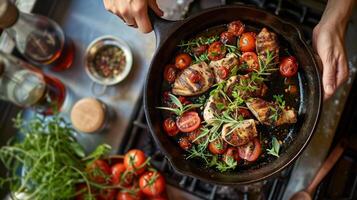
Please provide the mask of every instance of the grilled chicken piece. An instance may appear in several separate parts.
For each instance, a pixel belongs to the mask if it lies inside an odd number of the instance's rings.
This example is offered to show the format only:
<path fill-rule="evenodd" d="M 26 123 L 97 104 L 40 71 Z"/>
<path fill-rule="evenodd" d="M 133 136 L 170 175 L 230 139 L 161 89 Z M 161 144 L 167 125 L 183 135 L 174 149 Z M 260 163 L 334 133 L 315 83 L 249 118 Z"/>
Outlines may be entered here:
<path fill-rule="evenodd" d="M 260 33 L 256 36 L 256 48 L 258 55 L 261 60 L 265 61 L 267 56 L 267 51 L 269 51 L 269 52 L 274 54 L 272 55 L 277 57 L 275 57 L 275 61 L 279 60 L 278 56 L 279 54 L 279 45 L 277 35 L 273 32 L 268 31 L 266 28 L 263 28 Z"/>
<path fill-rule="evenodd" d="M 279 126 L 283 124 L 289 124 L 296 123 L 297 121 L 297 115 L 294 109 L 283 109 L 274 103 L 265 101 L 265 100 L 258 98 L 254 98 L 249 100 L 246 104 L 248 108 L 259 121 L 263 124 L 271 126 Z"/>
<path fill-rule="evenodd" d="M 179 74 L 174 83 L 172 89 L 172 93 L 176 95 L 187 96 L 192 96 L 204 93 L 205 92 L 214 84 L 214 75 L 212 71 L 205 62 L 200 62 L 202 63 L 195 64 L 190 66 L 184 70 L 183 70 L 181 74 Z"/>
<path fill-rule="evenodd" d="M 225 90 L 228 96 L 232 97 L 232 94 L 235 89 L 240 95 L 243 99 L 246 99 L 250 97 L 263 97 L 266 93 L 268 89 L 268 88 L 263 82 L 259 84 L 258 84 L 254 82 L 250 83 L 249 80 L 249 74 L 245 74 L 247 75 L 239 75 L 230 77 L 227 81 L 226 85 Z M 250 90 L 247 88 L 248 84 L 249 84 L 257 89 L 254 90 Z"/>
<path fill-rule="evenodd" d="M 226 56 L 226 57 L 216 61 L 211 61 L 209 65 L 210 67 L 214 72 L 216 80 L 217 83 L 221 82 L 226 79 L 221 77 L 220 77 L 219 73 L 221 72 L 221 67 L 225 67 L 229 72 L 234 66 L 238 66 L 239 65 L 239 61 L 237 56 L 233 53 L 228 53 Z"/>
<path fill-rule="evenodd" d="M 213 121 L 212 119 L 216 116 L 220 115 L 222 110 L 218 109 L 217 104 L 225 104 L 225 103 L 224 99 L 219 96 L 219 97 L 210 96 L 207 102 L 203 111 L 203 117 L 207 124 L 209 124 L 213 123 Z"/>
<path fill-rule="evenodd" d="M 255 120 L 251 119 L 247 119 L 249 120 L 244 120 L 236 127 L 236 125 L 232 124 L 227 124 L 223 125 L 222 130 L 222 138 L 229 144 L 233 146 L 240 146 L 246 144 L 251 140 L 258 135 L 257 133 L 256 124 Z M 235 128 L 234 130 L 231 129 Z"/>

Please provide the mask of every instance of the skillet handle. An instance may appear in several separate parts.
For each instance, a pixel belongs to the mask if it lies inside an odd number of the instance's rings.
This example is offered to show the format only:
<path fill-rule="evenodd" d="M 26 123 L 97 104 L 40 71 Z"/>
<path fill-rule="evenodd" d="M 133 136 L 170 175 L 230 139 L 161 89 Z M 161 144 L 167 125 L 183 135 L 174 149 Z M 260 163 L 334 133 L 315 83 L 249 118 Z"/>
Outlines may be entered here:
<path fill-rule="evenodd" d="M 152 9 L 149 8 L 148 10 L 148 14 L 151 22 L 152 24 L 156 39 L 156 48 L 159 48 L 164 41 L 170 36 L 183 21 L 181 20 L 177 21 L 173 21 L 167 20 L 157 16 Z"/>

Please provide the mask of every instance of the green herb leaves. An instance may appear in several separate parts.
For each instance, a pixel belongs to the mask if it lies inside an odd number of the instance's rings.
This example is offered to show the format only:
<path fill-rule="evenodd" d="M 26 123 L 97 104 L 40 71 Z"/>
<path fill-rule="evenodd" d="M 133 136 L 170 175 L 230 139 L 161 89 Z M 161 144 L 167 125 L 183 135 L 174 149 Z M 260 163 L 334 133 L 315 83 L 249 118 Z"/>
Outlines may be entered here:
<path fill-rule="evenodd" d="M 100 187 L 101 185 L 92 182 L 86 172 L 86 164 L 94 160 L 107 154 L 110 148 L 108 145 L 100 145 L 90 156 L 86 157 L 83 147 L 77 142 L 73 136 L 74 132 L 70 124 L 66 123 L 64 119 L 56 115 L 52 117 L 46 117 L 38 115 L 25 122 L 23 120 L 20 113 L 14 120 L 14 124 L 24 135 L 24 139 L 20 141 L 13 141 L 13 143 L 3 147 L 0 150 L 0 159 L 10 172 L 8 178 L 0 178 L 0 187 L 8 185 L 13 193 L 18 192 L 23 192 L 27 194 L 28 199 L 40 200 L 45 199 L 72 199 L 77 194 L 76 187 L 77 183 L 83 183 L 87 186 L 88 196 L 89 199 L 94 199 L 89 186 Z"/>
<path fill-rule="evenodd" d="M 159 109 L 165 110 L 173 112 L 178 116 L 180 116 L 187 111 L 191 109 L 200 107 L 203 104 L 193 104 L 183 105 L 177 97 L 171 94 L 169 94 L 170 99 L 173 104 L 174 104 L 175 108 L 171 107 L 156 107 Z"/>
<path fill-rule="evenodd" d="M 284 95 L 283 97 L 283 95 L 273 95 L 273 99 L 274 98 L 276 103 L 278 104 L 281 109 L 284 109 L 285 107 L 285 100 L 283 100 Z"/>
<path fill-rule="evenodd" d="M 279 141 L 275 138 L 277 137 L 273 137 L 272 140 L 271 145 L 272 145 L 271 149 L 267 149 L 267 153 L 276 157 L 279 157 L 280 145 Z"/>

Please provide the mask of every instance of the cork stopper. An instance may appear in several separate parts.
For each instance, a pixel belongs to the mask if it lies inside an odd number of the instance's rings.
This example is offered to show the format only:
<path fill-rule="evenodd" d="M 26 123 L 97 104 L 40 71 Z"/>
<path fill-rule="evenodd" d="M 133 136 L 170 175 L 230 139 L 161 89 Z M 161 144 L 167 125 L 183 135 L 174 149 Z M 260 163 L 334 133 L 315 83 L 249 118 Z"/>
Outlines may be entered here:
<path fill-rule="evenodd" d="M 0 0 L 0 28 L 4 28 L 3 29 L 13 26 L 16 22 L 19 16 L 19 11 L 15 5 L 8 0 Z"/>
<path fill-rule="evenodd" d="M 100 101 L 96 99 L 92 98 L 84 98 L 76 102 L 71 111 L 71 120 L 73 125 L 76 130 L 87 133 L 92 133 L 98 131 L 103 125 L 105 118 L 105 109 Z"/>

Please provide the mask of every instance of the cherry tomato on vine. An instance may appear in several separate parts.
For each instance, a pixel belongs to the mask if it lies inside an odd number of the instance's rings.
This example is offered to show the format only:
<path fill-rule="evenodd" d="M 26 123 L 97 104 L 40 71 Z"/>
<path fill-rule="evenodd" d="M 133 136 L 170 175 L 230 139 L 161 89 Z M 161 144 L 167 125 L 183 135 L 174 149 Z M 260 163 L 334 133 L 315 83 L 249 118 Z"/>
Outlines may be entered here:
<path fill-rule="evenodd" d="M 109 166 L 105 161 L 98 159 L 93 162 L 87 167 L 87 171 L 89 175 L 90 179 L 97 183 L 108 183 L 112 180 L 110 180 L 111 170 Z"/>
<path fill-rule="evenodd" d="M 166 185 L 164 177 L 158 172 L 148 171 L 141 176 L 139 180 L 139 185 L 142 192 L 146 195 L 150 197 L 152 197 L 157 196 L 161 194 L 165 191 Z"/>
<path fill-rule="evenodd" d="M 124 159 L 124 164 L 126 169 L 129 170 L 133 170 L 136 175 L 139 175 L 143 173 L 146 169 L 146 165 L 143 164 L 146 162 L 146 157 L 143 151 L 136 149 L 132 149 L 125 154 Z"/>

